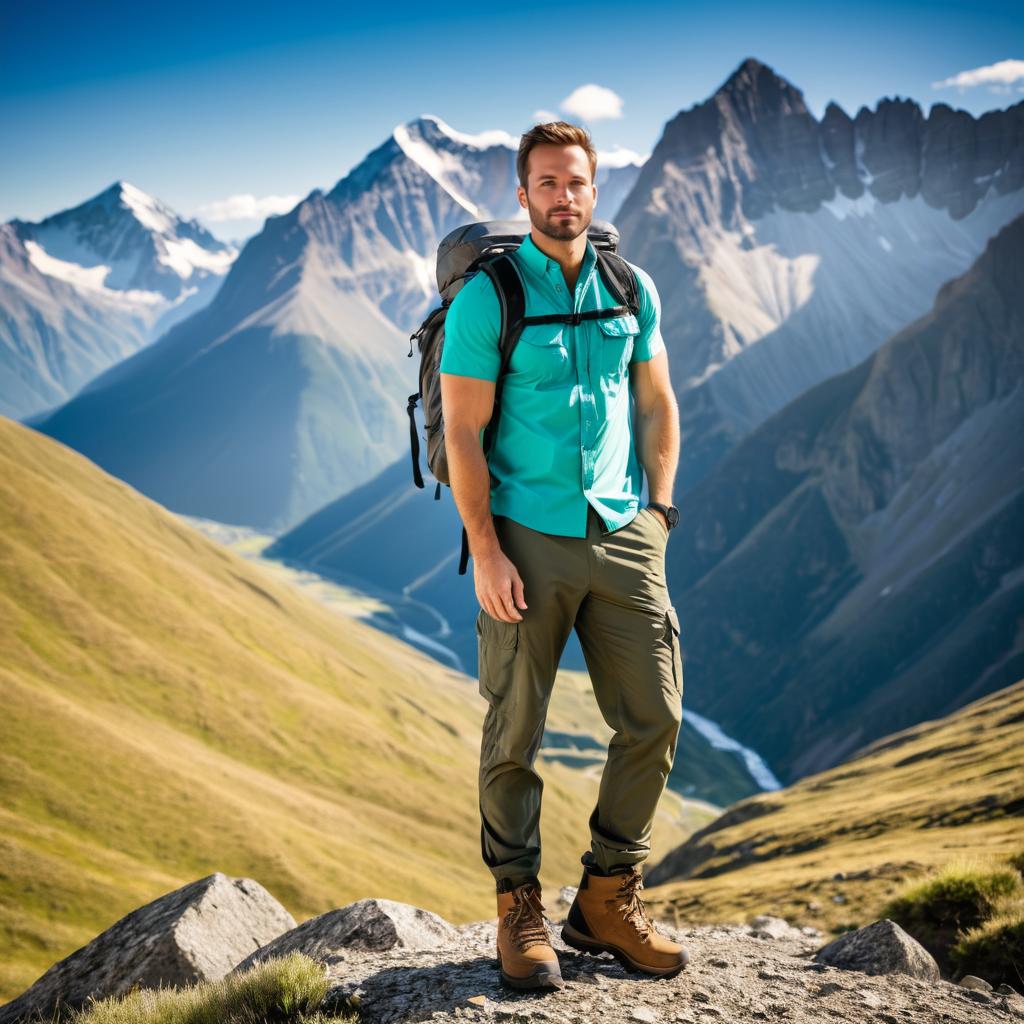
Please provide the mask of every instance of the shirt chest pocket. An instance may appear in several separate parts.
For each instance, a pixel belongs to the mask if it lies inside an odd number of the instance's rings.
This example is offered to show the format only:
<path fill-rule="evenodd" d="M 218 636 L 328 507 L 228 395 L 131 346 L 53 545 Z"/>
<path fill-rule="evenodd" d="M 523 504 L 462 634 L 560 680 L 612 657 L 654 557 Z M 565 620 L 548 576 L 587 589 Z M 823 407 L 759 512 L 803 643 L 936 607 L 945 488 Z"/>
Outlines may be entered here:
<path fill-rule="evenodd" d="M 510 358 L 509 370 L 518 376 L 522 383 L 540 389 L 562 386 L 572 379 L 570 357 L 564 324 L 555 323 L 549 324 L 531 325 L 524 327 Z"/>
<path fill-rule="evenodd" d="M 600 346 L 600 364 L 603 378 L 607 379 L 609 383 L 616 384 L 626 372 L 628 364 L 633 352 L 635 339 L 639 333 L 639 323 L 636 316 L 630 314 L 623 316 L 597 321 L 600 332 L 597 342 Z"/>

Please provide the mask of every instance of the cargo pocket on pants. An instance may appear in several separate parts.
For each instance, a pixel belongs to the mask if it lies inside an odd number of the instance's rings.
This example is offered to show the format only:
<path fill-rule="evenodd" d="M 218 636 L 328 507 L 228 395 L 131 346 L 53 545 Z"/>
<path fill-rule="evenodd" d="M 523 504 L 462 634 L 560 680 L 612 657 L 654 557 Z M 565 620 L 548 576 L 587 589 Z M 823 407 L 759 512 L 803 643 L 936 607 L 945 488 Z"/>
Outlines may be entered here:
<path fill-rule="evenodd" d="M 671 646 L 673 671 L 673 681 L 677 692 L 681 698 L 683 694 L 683 679 L 680 635 L 681 631 L 678 616 L 674 606 L 669 606 L 666 610 L 666 626 L 665 641 Z"/>
<path fill-rule="evenodd" d="M 476 619 L 476 630 L 478 642 L 478 664 L 479 692 L 492 706 L 497 707 L 503 704 L 511 689 L 515 659 L 519 645 L 519 623 L 502 621 L 494 618 L 481 608 Z"/>

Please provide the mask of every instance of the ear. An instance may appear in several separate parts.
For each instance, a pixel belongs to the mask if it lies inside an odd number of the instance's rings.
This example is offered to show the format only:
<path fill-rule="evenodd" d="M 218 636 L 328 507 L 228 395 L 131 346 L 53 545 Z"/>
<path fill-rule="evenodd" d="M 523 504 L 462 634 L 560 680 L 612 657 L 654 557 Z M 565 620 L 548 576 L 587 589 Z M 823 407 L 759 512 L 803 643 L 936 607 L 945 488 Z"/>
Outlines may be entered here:
<path fill-rule="evenodd" d="M 522 208 L 527 209 L 528 206 L 526 190 L 522 186 L 518 186 L 516 191 L 517 197 Z"/>

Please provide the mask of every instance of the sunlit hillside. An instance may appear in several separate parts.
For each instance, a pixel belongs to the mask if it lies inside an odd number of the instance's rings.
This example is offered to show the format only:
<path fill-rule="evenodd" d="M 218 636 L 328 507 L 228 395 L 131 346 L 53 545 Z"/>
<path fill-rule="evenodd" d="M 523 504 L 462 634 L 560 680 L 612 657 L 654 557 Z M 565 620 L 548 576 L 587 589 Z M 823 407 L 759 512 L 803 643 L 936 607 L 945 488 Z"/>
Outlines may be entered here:
<path fill-rule="evenodd" d="M 652 872 L 652 894 L 670 918 L 673 905 L 681 920 L 745 920 L 750 913 L 770 912 L 827 930 L 871 923 L 884 903 L 906 882 L 955 860 L 986 861 L 1024 850 L 1024 681 L 980 699 L 951 714 L 881 738 L 841 765 L 801 780 L 786 789 L 736 802 L 723 816 L 663 858 Z"/>
<path fill-rule="evenodd" d="M 9 420 L 0 419 L 0 993 L 10 999 L 51 965 L 135 907 L 213 870 L 257 878 L 300 920 L 365 896 L 409 901 L 458 921 L 494 915 L 493 886 L 479 855 L 477 768 L 483 702 L 476 683 L 364 624 L 342 615 L 201 535 L 70 449 Z M 577 880 L 597 781 L 561 765 L 545 764 L 543 881 L 548 892 Z M 672 822 L 660 824 L 663 851 L 686 835 Z"/>

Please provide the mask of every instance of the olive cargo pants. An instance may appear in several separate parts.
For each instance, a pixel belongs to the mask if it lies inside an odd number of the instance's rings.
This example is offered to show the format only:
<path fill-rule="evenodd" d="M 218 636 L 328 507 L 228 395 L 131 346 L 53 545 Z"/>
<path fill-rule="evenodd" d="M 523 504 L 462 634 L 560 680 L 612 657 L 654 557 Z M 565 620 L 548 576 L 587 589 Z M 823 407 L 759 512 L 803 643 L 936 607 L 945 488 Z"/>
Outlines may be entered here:
<path fill-rule="evenodd" d="M 481 608 L 477 618 L 480 692 L 489 705 L 483 722 L 479 774 L 482 855 L 500 890 L 539 874 L 541 858 L 539 826 L 543 780 L 532 768 L 543 737 L 548 704 L 559 660 L 573 626 L 577 632 L 601 713 L 613 732 L 596 805 L 590 818 L 591 850 L 583 859 L 604 874 L 647 858 L 654 815 L 673 763 L 682 713 L 683 682 L 678 618 L 669 601 L 664 570 L 667 529 L 654 511 L 644 507 L 631 522 L 609 533 L 591 505 L 585 539 L 540 533 L 504 516 L 493 516 L 499 543 L 523 579 L 527 608 L 520 623 L 498 621 Z"/>

